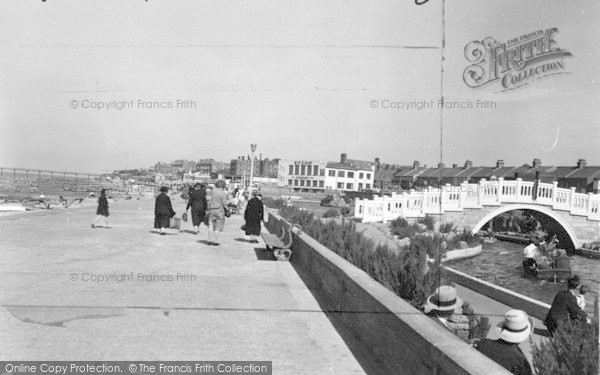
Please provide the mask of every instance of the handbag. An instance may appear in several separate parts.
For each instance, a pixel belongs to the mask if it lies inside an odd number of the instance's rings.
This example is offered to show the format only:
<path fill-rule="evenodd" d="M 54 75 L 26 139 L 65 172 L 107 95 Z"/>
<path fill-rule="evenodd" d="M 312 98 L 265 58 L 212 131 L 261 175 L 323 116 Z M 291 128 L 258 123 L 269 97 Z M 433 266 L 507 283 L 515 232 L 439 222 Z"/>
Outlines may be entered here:
<path fill-rule="evenodd" d="M 225 207 L 224 208 L 224 216 L 226 217 L 230 217 L 231 215 L 231 210 L 229 208 Z"/>
<path fill-rule="evenodd" d="M 183 213 L 181 218 L 183 222 L 187 222 L 188 218 L 188 215 L 186 211 L 185 213 Z"/>
<path fill-rule="evenodd" d="M 246 230 L 246 224 L 245 224 L 241 226 L 241 230 L 245 232 Z"/>

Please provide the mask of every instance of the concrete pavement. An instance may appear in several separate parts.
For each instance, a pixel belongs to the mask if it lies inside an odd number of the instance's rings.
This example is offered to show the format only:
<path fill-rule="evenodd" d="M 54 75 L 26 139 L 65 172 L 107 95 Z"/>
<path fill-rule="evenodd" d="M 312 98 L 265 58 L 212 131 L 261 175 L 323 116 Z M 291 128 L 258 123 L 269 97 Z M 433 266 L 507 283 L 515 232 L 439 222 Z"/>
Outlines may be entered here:
<path fill-rule="evenodd" d="M 210 246 L 200 241 L 206 239 L 206 226 L 199 237 L 185 231 L 161 237 L 152 232 L 154 200 L 124 201 L 110 205 L 109 229 L 92 229 L 89 224 L 94 220 L 95 208 L 84 208 L 32 215 L 26 214 L 0 218 L 0 338 L 0 359 L 10 360 L 273 360 L 273 374 L 328 373 L 360 374 L 362 369 L 289 263 L 267 260 L 262 245 L 240 242 L 242 219 L 238 214 L 227 220 L 221 246 Z M 181 215 L 185 204 L 180 198 L 173 198 L 175 212 Z M 191 230 L 191 223 L 184 223 L 184 229 Z"/>

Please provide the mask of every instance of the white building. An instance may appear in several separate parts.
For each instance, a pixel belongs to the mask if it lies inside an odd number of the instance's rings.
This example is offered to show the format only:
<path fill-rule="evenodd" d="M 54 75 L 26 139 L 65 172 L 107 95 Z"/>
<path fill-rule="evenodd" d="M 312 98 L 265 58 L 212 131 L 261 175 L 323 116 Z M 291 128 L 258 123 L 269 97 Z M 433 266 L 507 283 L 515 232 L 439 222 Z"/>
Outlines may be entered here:
<path fill-rule="evenodd" d="M 280 160 L 278 168 L 278 172 L 277 185 L 281 187 L 284 186 L 289 187 L 296 191 L 312 192 L 325 190 L 325 173 L 326 163 L 317 160 L 301 161 Z"/>
<path fill-rule="evenodd" d="M 342 191 L 360 191 L 373 189 L 374 183 L 375 167 L 373 163 L 366 161 L 348 159 L 346 154 L 342 152 L 340 162 L 330 162 L 326 164 L 325 179 L 325 188 Z"/>

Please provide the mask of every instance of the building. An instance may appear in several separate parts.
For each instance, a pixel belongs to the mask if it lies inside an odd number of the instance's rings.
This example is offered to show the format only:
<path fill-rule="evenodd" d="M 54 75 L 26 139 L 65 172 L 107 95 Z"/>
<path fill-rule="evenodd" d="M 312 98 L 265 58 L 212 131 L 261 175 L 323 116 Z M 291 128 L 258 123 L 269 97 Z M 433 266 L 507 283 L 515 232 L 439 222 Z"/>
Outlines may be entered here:
<path fill-rule="evenodd" d="M 301 161 L 279 160 L 278 165 L 277 185 L 291 187 L 294 191 L 317 192 L 321 192 L 325 190 L 325 175 L 326 163 L 315 160 Z"/>
<path fill-rule="evenodd" d="M 217 172 L 217 162 L 213 159 L 200 159 L 196 164 L 195 172 L 198 172 L 200 175 L 205 176 L 211 176 L 212 174 Z"/>
<path fill-rule="evenodd" d="M 348 159 L 346 154 L 342 152 L 340 162 L 330 162 L 326 164 L 325 179 L 325 188 L 343 191 L 356 191 L 369 190 L 373 189 L 374 185 L 375 168 L 374 163 L 358 160 Z"/>

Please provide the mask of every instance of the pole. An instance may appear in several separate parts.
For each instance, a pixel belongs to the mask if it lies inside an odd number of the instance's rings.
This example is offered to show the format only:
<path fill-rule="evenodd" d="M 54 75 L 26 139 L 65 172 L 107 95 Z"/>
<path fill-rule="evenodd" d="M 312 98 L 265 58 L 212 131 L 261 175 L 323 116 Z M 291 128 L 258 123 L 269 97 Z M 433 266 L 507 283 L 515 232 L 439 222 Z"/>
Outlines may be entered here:
<path fill-rule="evenodd" d="M 445 0 L 441 0 L 442 9 L 441 10 L 442 35 L 441 46 L 441 58 L 440 91 L 440 152 L 440 159 L 439 184 L 439 217 L 441 221 L 443 211 L 442 200 L 443 196 L 442 185 L 442 180 L 443 172 L 442 168 L 443 158 L 443 127 L 444 93 L 443 91 L 444 87 L 443 82 L 444 74 L 445 30 Z M 438 267 L 438 287 L 441 287 L 441 254 L 442 248 L 440 247 L 437 252 L 436 267 Z"/>
<path fill-rule="evenodd" d="M 250 169 L 250 190 L 252 190 L 253 182 L 253 177 L 254 159 L 254 154 L 256 150 L 257 146 L 256 144 L 251 144 L 251 152 L 252 150 Z"/>

